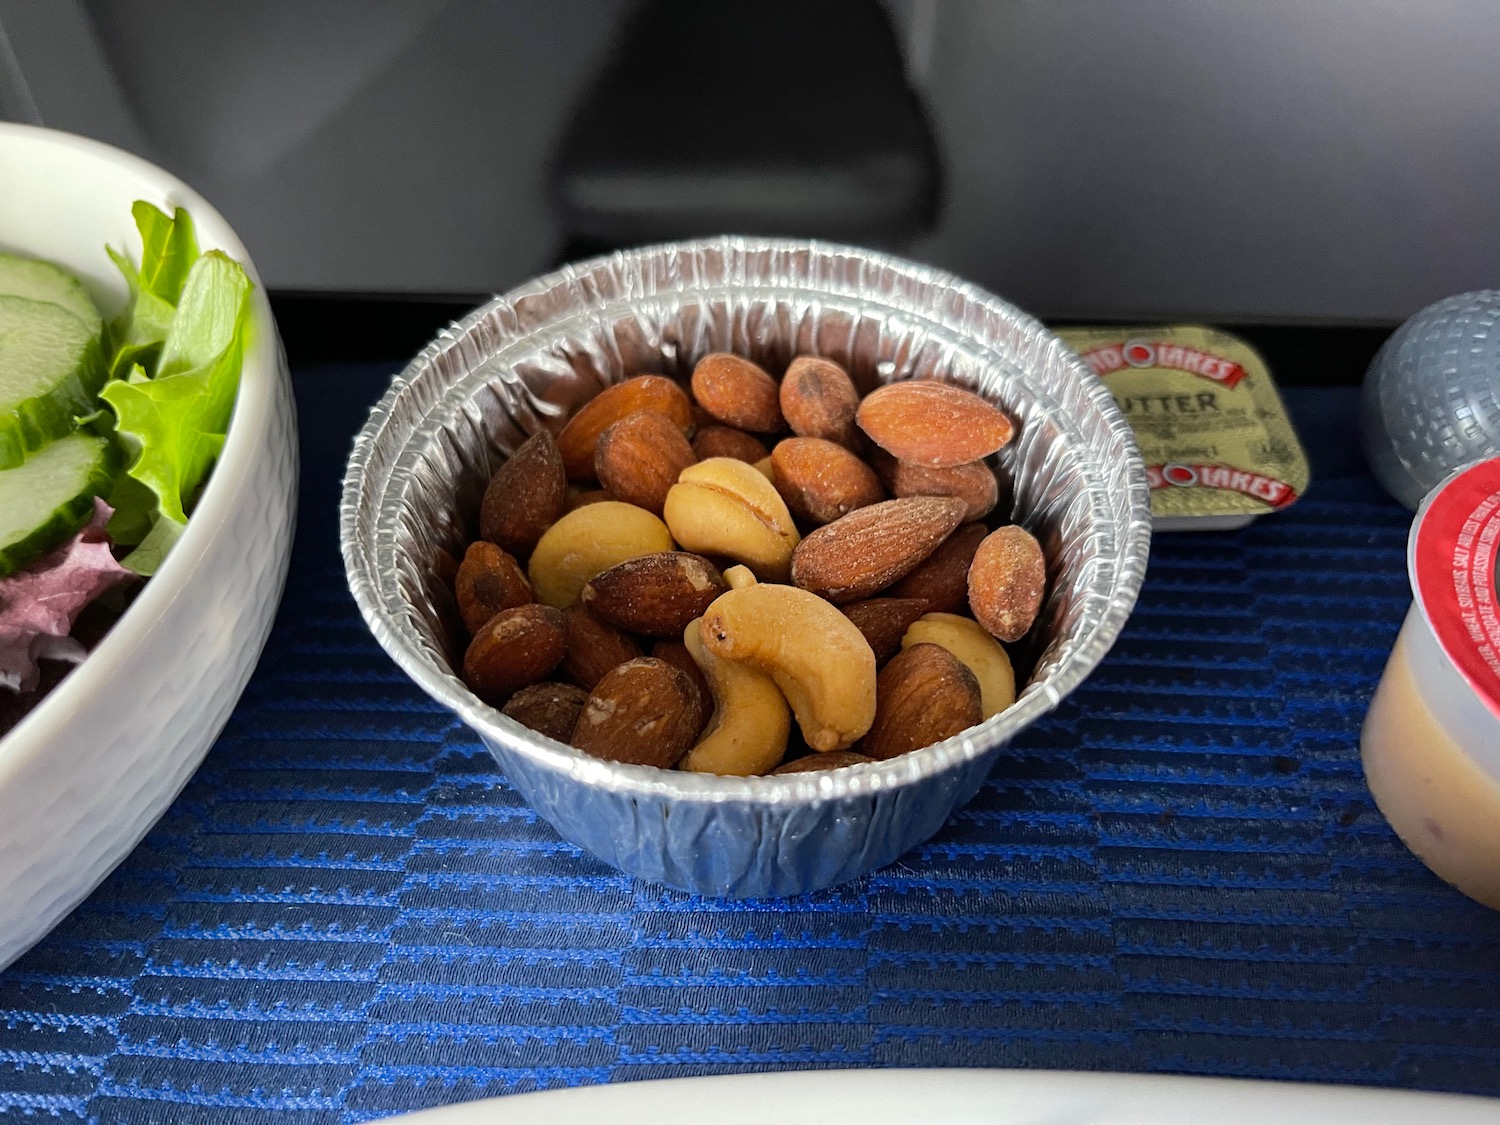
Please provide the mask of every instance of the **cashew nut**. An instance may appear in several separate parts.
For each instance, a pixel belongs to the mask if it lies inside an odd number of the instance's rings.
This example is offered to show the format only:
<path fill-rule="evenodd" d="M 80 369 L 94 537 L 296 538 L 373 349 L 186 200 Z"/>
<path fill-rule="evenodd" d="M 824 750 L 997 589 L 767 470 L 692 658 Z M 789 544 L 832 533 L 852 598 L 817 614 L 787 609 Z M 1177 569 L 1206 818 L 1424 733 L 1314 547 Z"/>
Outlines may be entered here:
<path fill-rule="evenodd" d="M 800 538 L 787 506 L 772 484 L 752 466 L 738 460 L 720 457 L 707 459 L 683 470 L 665 498 L 664 519 L 674 538 L 685 550 L 705 554 L 726 556 L 749 566 L 761 579 L 783 581 L 788 577 L 791 555 Z"/>
<path fill-rule="evenodd" d="M 927 613 L 909 626 L 901 641 L 903 650 L 920 643 L 933 643 L 945 648 L 972 672 L 980 686 L 982 721 L 1002 712 L 1014 703 L 1016 696 L 1014 673 L 1007 653 L 985 629 L 972 619 L 948 613 Z"/>
<path fill-rule="evenodd" d="M 785 755 L 790 731 L 791 712 L 780 690 L 769 676 L 749 665 L 720 657 L 706 648 L 701 637 L 701 617 L 688 624 L 683 635 L 684 644 L 709 683 L 716 706 L 703 735 L 678 766 L 685 770 L 726 775 L 747 776 L 765 773 L 779 765 Z"/>
<path fill-rule="evenodd" d="M 582 506 L 564 515 L 541 536 L 529 561 L 528 574 L 537 601 L 561 610 L 578 601 L 584 586 L 596 575 L 633 557 L 673 550 L 673 542 L 665 524 L 652 513 L 629 503 L 607 500 Z"/>
<path fill-rule="evenodd" d="M 876 696 L 876 664 L 873 651 L 857 627 L 832 604 L 805 590 L 778 584 L 758 584 L 730 590 L 712 603 L 701 620 L 700 634 L 706 650 L 725 659 L 744 663 L 771 676 L 791 706 L 807 743 L 815 750 L 826 751 L 847 748 L 866 733 L 874 720 Z"/>

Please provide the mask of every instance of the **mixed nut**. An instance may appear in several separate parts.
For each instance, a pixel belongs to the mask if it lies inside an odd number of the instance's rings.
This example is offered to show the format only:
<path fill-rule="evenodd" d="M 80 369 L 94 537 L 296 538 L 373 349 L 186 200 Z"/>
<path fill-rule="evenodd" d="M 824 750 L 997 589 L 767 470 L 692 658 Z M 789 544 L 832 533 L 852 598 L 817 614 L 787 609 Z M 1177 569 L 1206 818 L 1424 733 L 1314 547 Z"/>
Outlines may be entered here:
<path fill-rule="evenodd" d="M 1001 492 L 988 458 L 1009 441 L 1015 428 L 1006 413 L 971 391 L 935 381 L 884 384 L 861 399 L 846 370 L 828 359 L 802 355 L 777 379 L 746 358 L 719 352 L 698 361 L 688 391 L 670 378 L 644 374 L 612 385 L 583 406 L 557 435 L 536 432 L 495 473 L 482 499 L 478 540 L 469 546 L 452 579 L 458 613 L 470 635 L 461 672 L 471 691 L 523 725 L 602 759 L 729 775 L 803 772 L 891 758 L 946 739 L 1006 709 L 1016 698 L 1015 674 L 1001 641 L 1016 642 L 1031 629 L 1045 596 L 1047 572 L 1039 543 L 1019 525 L 986 526 Z"/>

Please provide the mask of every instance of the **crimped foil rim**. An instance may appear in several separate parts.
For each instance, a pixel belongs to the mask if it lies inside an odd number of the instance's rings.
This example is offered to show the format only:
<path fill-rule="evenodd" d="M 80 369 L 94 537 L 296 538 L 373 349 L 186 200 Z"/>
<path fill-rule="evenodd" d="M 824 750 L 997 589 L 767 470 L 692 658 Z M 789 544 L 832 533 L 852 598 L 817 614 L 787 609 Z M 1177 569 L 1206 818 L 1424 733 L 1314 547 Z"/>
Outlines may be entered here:
<path fill-rule="evenodd" d="M 495 297 L 439 333 L 394 379 L 355 439 L 344 480 L 340 508 L 340 544 L 351 592 L 376 641 L 420 687 L 477 731 L 547 769 L 586 785 L 658 799 L 792 806 L 904 788 L 993 751 L 1052 709 L 1090 673 L 1112 646 L 1132 610 L 1144 578 L 1151 532 L 1149 493 L 1144 467 L 1131 429 L 1102 382 L 1036 319 L 984 290 L 946 272 L 881 253 L 835 243 L 738 236 L 720 237 L 644 247 L 571 264 Z M 631 305 L 631 293 L 610 301 L 589 300 L 579 282 L 606 265 L 620 271 L 662 260 L 712 253 L 737 256 L 807 253 L 812 258 L 858 260 L 918 285 L 947 290 L 1062 353 L 1057 359 L 1073 369 L 1082 392 L 1125 451 L 1128 519 L 1118 528 L 1109 592 L 1089 591 L 1084 625 L 1069 656 L 1042 682 L 1030 685 L 1010 709 L 945 741 L 899 758 L 832 771 L 743 778 L 674 771 L 603 761 L 524 728 L 474 696 L 457 678 L 429 660 L 412 622 L 414 611 L 400 592 L 387 541 L 402 506 L 402 485 L 411 472 L 411 440 L 451 403 L 448 392 L 473 374 L 495 347 L 518 341 L 543 326 L 507 332 L 462 372 L 448 379 L 407 428 L 388 434 L 399 401 L 439 357 L 470 344 L 477 328 L 526 299 L 567 286 L 581 298 L 570 310 L 543 323 L 550 330 L 571 317 L 598 318 L 613 308 Z M 852 298 L 869 297 L 853 284 L 821 290 L 801 281 L 783 286 L 736 284 L 732 277 L 720 285 L 680 287 L 678 292 L 819 292 Z M 904 310 L 961 339 L 995 349 L 943 309 L 924 304 Z M 366 497 L 376 499 L 375 542 L 367 542 L 360 525 Z M 881 304 L 894 308 L 894 295 L 882 295 Z"/>

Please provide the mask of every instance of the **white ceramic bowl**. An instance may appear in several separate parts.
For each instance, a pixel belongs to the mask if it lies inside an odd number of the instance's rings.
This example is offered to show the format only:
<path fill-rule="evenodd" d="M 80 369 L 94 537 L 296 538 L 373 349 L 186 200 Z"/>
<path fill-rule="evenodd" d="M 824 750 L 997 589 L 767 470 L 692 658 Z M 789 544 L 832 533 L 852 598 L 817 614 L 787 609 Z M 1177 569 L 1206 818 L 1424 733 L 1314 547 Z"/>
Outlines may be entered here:
<path fill-rule="evenodd" d="M 164 565 L 97 648 L 0 742 L 0 966 L 8 964 L 48 931 L 122 860 L 170 804 L 222 729 L 263 648 L 284 583 L 291 546 L 297 475 L 295 417 L 289 375 L 266 296 L 242 243 L 219 214 L 180 180 L 136 157 L 82 137 L 26 126 L 0 124 L 0 250 L 44 257 L 78 274 L 108 319 L 125 304 L 126 286 L 104 251 L 107 243 L 138 258 L 141 245 L 129 211 L 136 198 L 191 212 L 202 249 L 220 248 L 243 264 L 254 282 L 252 330 L 231 427 L 220 459 L 186 531 Z"/>

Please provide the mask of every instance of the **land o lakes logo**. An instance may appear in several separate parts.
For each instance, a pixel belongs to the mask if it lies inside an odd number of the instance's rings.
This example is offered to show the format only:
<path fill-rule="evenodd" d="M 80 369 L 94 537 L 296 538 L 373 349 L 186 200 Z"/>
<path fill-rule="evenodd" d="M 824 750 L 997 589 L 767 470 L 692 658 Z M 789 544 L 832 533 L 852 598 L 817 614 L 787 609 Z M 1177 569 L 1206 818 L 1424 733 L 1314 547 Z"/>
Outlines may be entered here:
<path fill-rule="evenodd" d="M 1214 488 L 1232 491 L 1263 501 L 1274 509 L 1286 507 L 1298 498 L 1298 494 L 1291 485 L 1272 477 L 1220 464 L 1194 464 L 1173 462 L 1156 465 L 1148 465 L 1146 469 L 1149 485 L 1152 490 L 1167 488 Z"/>
<path fill-rule="evenodd" d="M 1181 371 L 1208 379 L 1227 388 L 1233 388 L 1246 377 L 1246 370 L 1234 360 L 1172 342 L 1135 338 L 1119 344 L 1108 344 L 1081 354 L 1081 358 L 1101 377 L 1128 367 L 1137 368 L 1161 367 Z"/>

